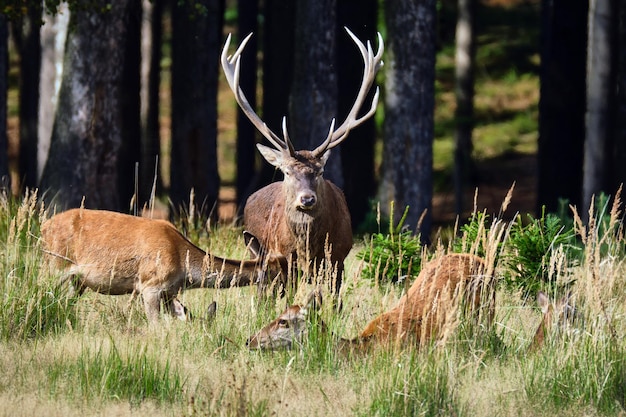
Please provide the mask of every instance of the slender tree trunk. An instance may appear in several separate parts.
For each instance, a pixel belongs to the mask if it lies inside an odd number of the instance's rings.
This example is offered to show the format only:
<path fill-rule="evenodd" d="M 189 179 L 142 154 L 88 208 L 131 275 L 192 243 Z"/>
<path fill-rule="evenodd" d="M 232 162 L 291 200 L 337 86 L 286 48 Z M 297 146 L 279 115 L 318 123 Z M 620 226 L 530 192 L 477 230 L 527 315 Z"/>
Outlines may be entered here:
<path fill-rule="evenodd" d="M 63 73 L 63 61 L 65 44 L 70 11 L 66 3 L 61 3 L 57 14 L 53 16 L 48 14 L 44 15 L 44 23 L 41 28 L 41 43 L 42 51 L 39 92 L 39 111 L 37 163 L 37 179 L 40 180 L 50 147 L 50 143 L 55 115 L 57 108 L 59 90 Z"/>
<path fill-rule="evenodd" d="M 273 132 L 281 132 L 281 118 L 289 116 L 289 98 L 293 82 L 294 62 L 294 52 L 295 16 L 296 2 L 280 0 L 266 0 L 264 9 L 265 15 L 263 31 L 263 89 L 262 108 L 263 120 Z M 276 179 L 277 171 L 269 164 L 257 157 L 257 160 L 261 162 L 259 173 L 248 191 L 248 195 Z"/>
<path fill-rule="evenodd" d="M 142 205 L 149 201 L 156 180 L 156 186 L 155 193 L 159 193 L 162 188 L 162 181 L 158 166 L 159 159 L 161 152 L 160 140 L 159 103 L 161 62 L 162 24 L 164 0 L 143 0 L 143 11 L 141 45 L 141 54 L 142 58 L 141 67 L 141 138 L 141 160 L 139 200 Z"/>
<path fill-rule="evenodd" d="M 585 73 L 588 5 L 586 0 L 573 2 L 569 0 L 542 0 L 541 78 L 539 112 L 538 169 L 538 202 L 537 213 L 540 214 L 544 205 L 549 213 L 558 210 L 560 198 L 568 199 L 570 204 L 579 206 L 581 201 L 583 155 L 585 102 Z"/>
<path fill-rule="evenodd" d="M 8 148 L 7 125 L 7 103 L 8 81 L 8 21 L 5 15 L 0 13 L 0 194 L 10 195 L 11 191 L 11 181 L 8 163 Z"/>
<path fill-rule="evenodd" d="M 222 44 L 222 28 L 223 2 L 219 0 L 195 1 L 195 5 L 177 3 L 173 5 L 172 18 L 173 29 L 172 44 L 172 134 L 171 167 L 171 200 L 175 211 L 181 209 L 189 202 L 191 191 L 194 190 L 195 198 L 194 205 L 201 211 L 217 216 L 217 209 L 220 181 L 217 165 L 217 95 L 218 65 Z"/>
<path fill-rule="evenodd" d="M 130 0 L 126 31 L 126 40 L 123 45 L 125 54 L 122 78 L 123 85 L 121 90 L 122 122 L 122 142 L 120 150 L 118 185 L 123 210 L 131 210 L 131 202 L 133 202 L 132 212 L 137 215 L 138 203 L 136 193 L 138 193 L 139 172 L 136 168 L 144 163 L 141 159 L 141 143 L 140 100 L 141 80 L 140 76 L 141 58 L 141 30 L 142 8 L 141 0 Z"/>
<path fill-rule="evenodd" d="M 13 31 L 20 57 L 19 111 L 20 129 L 19 164 L 20 187 L 34 189 L 37 185 L 38 174 L 37 161 L 39 90 L 39 82 L 41 58 L 40 27 L 42 16 L 42 8 L 31 5 L 28 9 L 26 14 L 13 25 Z"/>
<path fill-rule="evenodd" d="M 455 113 L 456 128 L 455 134 L 454 173 L 455 203 L 456 215 L 461 216 L 465 207 L 464 198 L 465 190 L 472 176 L 472 165 L 471 161 L 472 145 L 472 136 L 474 124 L 474 81 L 475 41 L 474 27 L 476 4 L 476 0 L 458 0 L 458 13 L 456 29 L 455 76 L 455 90 L 457 106 Z"/>
<path fill-rule="evenodd" d="M 327 136 L 332 119 L 337 116 L 337 81 L 336 58 L 336 0 L 303 0 L 298 2 L 296 7 L 295 56 L 294 74 L 290 102 L 290 120 L 289 131 L 296 149 L 313 149 L 321 144 Z M 341 165 L 340 150 L 336 149 L 331 155 L 325 167 L 325 177 L 341 188 L 343 184 Z"/>
<path fill-rule="evenodd" d="M 612 164 L 613 170 L 610 176 L 613 182 L 609 186 L 611 190 L 617 190 L 621 184 L 626 187 L 626 6 L 621 1 L 618 5 L 616 16 L 618 16 L 618 38 L 616 42 L 616 63 L 617 67 L 616 82 L 617 87 L 615 113 L 615 130 L 613 133 L 613 159 Z M 619 196 L 623 202 L 626 197 L 626 190 L 622 188 L 622 195 Z"/>
<path fill-rule="evenodd" d="M 583 190 L 582 212 L 587 213 L 593 196 L 603 191 L 611 194 L 612 190 L 607 190 L 609 169 L 611 160 L 610 154 L 609 137 L 612 132 L 613 120 L 611 116 L 611 110 L 613 106 L 613 89 L 615 78 L 613 70 L 613 48 L 615 44 L 613 35 L 614 25 L 611 0 L 591 0 L 589 9 L 587 61 L 587 89 L 586 136 L 584 149 Z"/>
<path fill-rule="evenodd" d="M 240 86 L 246 95 L 252 108 L 256 108 L 257 64 L 258 26 L 257 22 L 258 14 L 258 0 L 238 0 L 238 28 L 240 40 L 250 33 L 255 33 L 247 45 L 242 57 L 243 66 L 240 73 Z M 242 213 L 243 208 L 249 195 L 248 191 L 255 175 L 256 142 L 255 138 L 256 130 L 240 108 L 238 108 L 237 115 L 237 173 L 236 182 L 238 210 Z"/>
<path fill-rule="evenodd" d="M 363 61 L 360 54 L 354 44 L 345 31 L 344 26 L 348 28 L 360 39 L 364 42 L 369 40 L 376 50 L 377 34 L 377 0 L 338 0 L 337 7 L 337 51 L 338 101 L 338 121 L 343 121 L 354 103 L 360 85 L 363 68 Z M 374 150 L 376 135 L 376 118 L 372 117 L 363 124 L 350 132 L 349 138 L 341 144 L 341 162 L 343 169 L 344 184 L 343 188 L 351 216 L 353 229 L 360 225 L 371 210 L 370 201 L 375 197 L 376 189 Z M 374 93 L 373 88 L 365 103 L 370 103 Z"/>
<path fill-rule="evenodd" d="M 411 230 L 419 231 L 423 240 L 428 241 L 431 227 L 432 185 L 432 147 L 434 135 L 434 81 L 436 30 L 436 0 L 389 0 L 384 4 L 387 25 L 385 97 L 385 112 L 382 178 L 380 190 L 381 209 L 388 211 L 391 202 L 395 200 L 396 214 L 395 219 L 399 219 L 405 207 L 410 207 L 405 223 Z"/>
<path fill-rule="evenodd" d="M 118 190 L 118 174 L 119 154 L 122 143 L 122 119 L 121 93 L 124 62 L 124 49 L 128 11 L 130 0 L 116 2 L 113 6 L 107 9 L 108 2 L 102 0 L 97 8 L 107 12 L 85 11 L 74 11 L 71 16 L 65 54 L 65 69 L 59 95 L 58 109 L 53 130 L 49 155 L 42 177 L 40 190 L 45 193 L 45 201 L 61 210 L 83 204 L 87 207 L 116 210 L 120 210 L 120 198 Z"/>

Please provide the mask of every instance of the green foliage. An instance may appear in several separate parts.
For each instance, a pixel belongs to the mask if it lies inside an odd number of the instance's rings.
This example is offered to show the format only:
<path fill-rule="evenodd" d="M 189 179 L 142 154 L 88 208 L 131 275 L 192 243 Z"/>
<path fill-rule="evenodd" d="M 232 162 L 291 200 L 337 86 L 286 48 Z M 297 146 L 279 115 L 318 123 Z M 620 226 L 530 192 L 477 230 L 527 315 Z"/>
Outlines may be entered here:
<path fill-rule="evenodd" d="M 483 244 L 482 234 L 486 231 L 486 223 L 489 219 L 489 216 L 483 212 L 474 212 L 470 218 L 468 223 L 463 224 L 460 228 L 460 236 L 454 239 L 453 244 L 453 252 L 458 253 L 466 253 L 470 252 L 481 257 L 485 257 L 486 250 Z M 473 248 L 471 247 L 477 245 L 478 246 Z"/>
<path fill-rule="evenodd" d="M 512 226 L 507 245 L 507 251 L 505 263 L 504 283 L 506 287 L 512 290 L 521 290 L 524 298 L 530 297 L 534 298 L 535 294 L 542 289 L 549 291 L 553 291 L 556 284 L 556 276 L 550 274 L 549 262 L 554 251 L 559 248 L 570 252 L 574 250 L 573 242 L 574 234 L 573 229 L 566 229 L 558 216 L 553 214 L 546 214 L 544 208 L 541 218 L 535 219 L 531 215 L 527 215 L 529 223 L 524 226 L 521 216 L 517 216 L 516 220 Z"/>
<path fill-rule="evenodd" d="M 570 408 L 577 409 L 582 404 L 589 404 L 604 414 L 621 414 L 626 406 L 626 352 L 623 347 L 606 339 L 602 340 L 586 337 L 581 340 L 569 340 L 568 344 L 561 343 L 551 344 L 537 357 L 532 357 L 524 367 L 524 390 L 544 412 L 547 405 L 550 409 L 559 410 Z"/>
<path fill-rule="evenodd" d="M 397 226 L 393 227 L 393 216 L 390 220 L 388 234 L 375 233 L 371 236 L 369 245 L 357 253 L 357 258 L 366 262 L 362 272 L 363 277 L 369 279 L 377 279 L 393 283 L 397 283 L 406 276 L 413 276 L 419 272 L 421 265 L 421 246 L 420 237 L 403 228 L 409 207 L 407 206 Z M 392 214 L 395 206 L 392 201 L 391 212 Z"/>
<path fill-rule="evenodd" d="M 135 405 L 146 399 L 152 399 L 161 402 L 171 402 L 178 401 L 182 398 L 183 378 L 176 370 L 172 369 L 169 360 L 162 365 L 156 357 L 149 355 L 146 348 L 140 348 L 123 355 L 113 343 L 110 348 L 106 349 L 102 346 L 94 352 L 89 348 L 83 348 L 78 357 L 66 360 L 57 361 L 48 373 L 49 383 L 53 390 L 58 386 L 62 386 L 67 394 L 87 399 L 126 399 Z M 73 382 L 64 386 L 67 381 Z"/>
<path fill-rule="evenodd" d="M 398 364 L 390 369 L 388 377 L 376 388 L 374 397 L 363 415 L 390 416 L 439 416 L 460 415 L 461 407 L 456 399 L 451 381 L 451 373 L 447 361 L 441 360 L 432 355 L 425 358 L 416 351 L 411 351 L 409 360 Z"/>

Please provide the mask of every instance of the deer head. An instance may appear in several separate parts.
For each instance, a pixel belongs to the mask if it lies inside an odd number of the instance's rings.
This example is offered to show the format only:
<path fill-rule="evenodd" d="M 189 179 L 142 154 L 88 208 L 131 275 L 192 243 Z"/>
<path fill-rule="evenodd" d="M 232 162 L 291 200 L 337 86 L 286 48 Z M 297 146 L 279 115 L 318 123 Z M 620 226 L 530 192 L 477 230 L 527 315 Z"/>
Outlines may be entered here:
<path fill-rule="evenodd" d="M 537 297 L 537 302 L 542 311 L 543 317 L 536 331 L 530 346 L 530 350 L 534 350 L 544 345 L 546 336 L 553 331 L 561 332 L 579 317 L 579 313 L 573 304 L 572 296 L 569 292 L 558 300 L 553 303 L 545 292 L 539 291 Z"/>
<path fill-rule="evenodd" d="M 221 55 L 221 61 L 227 81 L 241 109 L 252 123 L 273 147 L 257 144 L 258 149 L 266 161 L 282 171 L 284 175 L 285 190 L 291 190 L 291 195 L 286 195 L 286 200 L 292 204 L 294 209 L 301 211 L 311 211 L 317 208 L 319 184 L 323 182 L 322 174 L 331 149 L 337 146 L 345 139 L 352 128 L 358 126 L 374 114 L 378 102 L 379 92 L 377 88 L 369 110 L 362 117 L 357 116 L 373 83 L 377 72 L 383 64 L 381 60 L 384 48 L 382 36 L 378 34 L 379 50 L 374 54 L 370 42 L 366 46 L 346 27 L 347 32 L 358 48 L 364 60 L 364 69 L 362 82 L 353 106 L 345 120 L 339 127 L 335 128 L 335 118 L 331 121 L 328 135 L 318 147 L 313 150 L 295 150 L 288 134 L 285 116 L 282 121 L 283 138 L 272 132 L 256 113 L 249 103 L 239 85 L 241 54 L 252 34 L 247 36 L 233 55 L 228 56 L 231 35 L 228 36 Z"/>
<path fill-rule="evenodd" d="M 308 316 L 313 313 L 318 311 L 322 302 L 322 295 L 320 290 L 316 289 L 310 293 L 304 306 L 298 305 L 294 305 L 290 306 L 273 321 L 264 327 L 248 339 L 247 346 L 251 349 L 274 349 L 289 348 L 295 343 L 300 343 L 305 337 L 308 331 Z"/>

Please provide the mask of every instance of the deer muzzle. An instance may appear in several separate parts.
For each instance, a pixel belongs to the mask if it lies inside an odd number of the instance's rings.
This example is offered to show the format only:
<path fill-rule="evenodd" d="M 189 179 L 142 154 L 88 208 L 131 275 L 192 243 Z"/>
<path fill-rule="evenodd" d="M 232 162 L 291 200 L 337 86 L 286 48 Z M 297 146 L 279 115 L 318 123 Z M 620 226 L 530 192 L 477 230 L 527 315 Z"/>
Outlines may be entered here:
<path fill-rule="evenodd" d="M 317 203 L 317 198 L 315 194 L 311 193 L 304 193 L 300 194 L 297 200 L 297 208 L 301 210 L 309 210 L 313 208 L 314 208 Z"/>

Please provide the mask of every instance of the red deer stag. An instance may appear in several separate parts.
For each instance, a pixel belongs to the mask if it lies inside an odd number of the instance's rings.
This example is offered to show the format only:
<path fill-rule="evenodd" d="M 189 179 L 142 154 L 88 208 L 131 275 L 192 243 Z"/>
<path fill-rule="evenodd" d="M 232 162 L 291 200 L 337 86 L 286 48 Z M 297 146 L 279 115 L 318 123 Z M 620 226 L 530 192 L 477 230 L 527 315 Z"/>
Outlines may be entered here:
<path fill-rule="evenodd" d="M 485 276 L 486 266 L 483 260 L 476 256 L 465 254 L 448 254 L 427 263 L 424 267 L 411 287 L 394 308 L 380 315 L 370 322 L 356 339 L 342 339 L 340 348 L 353 347 L 361 349 L 366 348 L 373 342 L 380 344 L 398 343 L 409 341 L 421 345 L 438 336 L 456 319 L 456 306 L 463 302 L 475 314 L 487 307 L 487 322 L 491 323 L 494 314 L 495 294 L 490 277 Z M 307 317 L 314 306 L 319 305 L 319 298 L 311 294 L 307 306 L 294 305 L 289 307 L 275 320 L 248 339 L 248 346 L 252 349 L 272 349 L 288 347 L 301 341 L 306 334 L 308 326 Z M 464 299 L 456 299 L 463 290 Z"/>
<path fill-rule="evenodd" d="M 265 276 L 284 278 L 287 272 L 287 260 L 281 256 L 258 257 L 254 260 L 238 260 L 224 259 L 208 254 L 190 242 L 169 222 L 162 220 L 154 220 L 107 211 L 80 209 L 73 209 L 53 216 L 42 224 L 41 231 L 44 252 L 49 255 L 50 265 L 64 274 L 79 295 L 87 288 L 102 294 L 115 295 L 137 293 L 142 296 L 147 318 L 154 323 L 159 318 L 161 300 L 171 315 L 182 320 L 187 318 L 186 309 L 176 297 L 180 291 L 189 288 L 228 288 L 232 286 L 245 286 L 266 280 Z M 249 246 L 260 254 L 259 242 L 248 233 Z"/>
<path fill-rule="evenodd" d="M 350 214 L 342 191 L 332 183 L 322 177 L 324 167 L 332 149 L 343 141 L 351 130 L 372 116 L 376 109 L 379 93 L 377 88 L 369 111 L 359 118 L 358 114 L 375 79 L 375 75 L 383 63 L 381 59 L 384 48 L 382 37 L 378 34 L 379 48 L 375 55 L 369 42 L 366 47 L 346 28 L 349 35 L 357 46 L 364 60 L 364 69 L 362 82 L 353 106 L 343 124 L 335 129 L 335 119 L 331 121 L 328 137 L 314 150 L 295 150 L 287 132 L 285 117 L 282 122 L 283 140 L 270 130 L 250 105 L 239 85 L 239 78 L 241 54 L 252 33 L 245 38 L 233 56 L 227 56 L 230 43 L 229 34 L 222 52 L 221 61 L 227 81 L 235 96 L 237 102 L 252 123 L 274 148 L 257 144 L 258 149 L 266 161 L 282 171 L 285 179 L 281 182 L 275 182 L 257 191 L 248 198 L 244 210 L 244 226 L 262 241 L 263 246 L 292 259 L 302 271 L 310 271 L 312 260 L 318 267 L 326 258 L 326 252 L 330 250 L 330 262 L 336 269 L 335 293 L 339 294 L 344 267 L 344 260 L 353 245 Z"/>
<path fill-rule="evenodd" d="M 561 330 L 573 323 L 578 316 L 578 313 L 572 302 L 571 293 L 567 294 L 555 302 L 552 302 L 548 296 L 544 292 L 539 291 L 537 297 L 537 302 L 542 312 L 542 319 L 536 331 L 529 347 L 529 350 L 534 351 L 539 349 L 544 345 L 546 337 L 554 330 Z"/>

